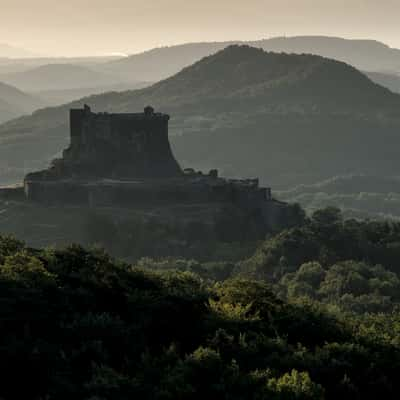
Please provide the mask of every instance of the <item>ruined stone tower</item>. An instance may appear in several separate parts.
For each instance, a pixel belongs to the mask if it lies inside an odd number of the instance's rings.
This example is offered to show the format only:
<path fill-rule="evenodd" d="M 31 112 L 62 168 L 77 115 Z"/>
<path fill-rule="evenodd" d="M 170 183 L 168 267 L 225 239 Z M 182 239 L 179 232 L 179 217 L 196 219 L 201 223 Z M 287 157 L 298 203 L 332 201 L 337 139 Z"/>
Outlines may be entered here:
<path fill-rule="evenodd" d="M 70 109 L 70 122 L 71 140 L 69 148 L 64 151 L 61 168 L 63 174 L 76 176 L 81 175 L 93 177 L 126 179 L 139 178 L 166 178 L 180 176 L 182 172 L 171 151 L 168 136 L 168 115 L 154 112 L 153 108 L 149 106 L 145 108 L 143 113 L 116 114 L 112 113 L 93 113 L 86 104 L 83 109 Z"/>

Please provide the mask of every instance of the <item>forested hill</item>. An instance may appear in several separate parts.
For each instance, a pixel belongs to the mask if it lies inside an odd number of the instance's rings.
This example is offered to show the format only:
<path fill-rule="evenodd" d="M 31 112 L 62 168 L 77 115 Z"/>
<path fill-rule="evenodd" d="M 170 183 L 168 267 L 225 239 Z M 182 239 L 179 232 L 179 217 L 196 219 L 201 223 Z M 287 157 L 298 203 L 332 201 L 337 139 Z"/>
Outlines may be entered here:
<path fill-rule="evenodd" d="M 29 113 L 36 109 L 42 107 L 44 103 L 38 98 L 32 95 L 26 93 L 10 85 L 0 82 L 0 122 L 4 122 L 11 119 L 15 118 L 21 115 Z"/>
<path fill-rule="evenodd" d="M 212 43 L 205 42 L 201 43 L 188 43 L 180 45 L 158 48 L 154 48 L 144 52 L 108 62 L 98 66 L 99 70 L 104 71 L 126 78 L 138 77 L 147 81 L 151 81 L 155 82 L 171 76 L 175 74 L 184 68 L 198 61 L 202 58 L 208 56 L 221 50 L 233 43 L 227 42 L 218 42 Z"/>
<path fill-rule="evenodd" d="M 381 219 L 400 219 L 400 181 L 398 177 L 373 176 L 365 175 L 348 175 L 334 177 L 315 184 L 297 186 L 288 190 L 275 192 L 275 195 L 281 200 L 293 203 L 300 203 L 308 212 L 334 204 L 342 209 L 347 217 Z"/>
<path fill-rule="evenodd" d="M 396 111 L 400 103 L 400 97 L 373 83 L 364 75 L 351 66 L 317 56 L 305 55 L 291 55 L 265 52 L 248 46 L 231 46 L 214 55 L 205 58 L 172 77 L 153 86 L 140 95 L 165 107 L 196 105 L 201 104 L 208 100 L 204 107 L 212 108 L 221 101 L 238 111 L 250 108 L 266 109 L 270 105 L 284 104 L 288 106 L 294 103 L 297 110 L 311 108 L 316 111 L 321 107 L 329 106 L 329 111 L 354 112 L 360 111 L 387 112 Z"/>
<path fill-rule="evenodd" d="M 76 245 L 63 249 L 32 249 L 12 237 L 0 236 L 0 313 L 2 333 L 0 343 L 1 398 L 7 400 L 34 399 L 80 400 L 99 399 L 188 400 L 219 399 L 242 400 L 365 400 L 374 399 L 397 400 L 400 389 L 398 374 L 400 366 L 400 282 L 398 262 L 400 251 L 400 224 L 344 220 L 336 209 L 318 210 L 307 220 L 264 241 L 249 260 L 235 264 L 222 262 L 205 263 L 179 258 L 158 259 L 145 258 L 132 265 L 113 259 L 100 249 L 87 250 Z M 141 235 L 125 235 L 133 246 L 142 240 Z"/>
<path fill-rule="evenodd" d="M 43 166 L 68 143 L 68 109 L 88 103 L 97 111 L 131 112 L 141 110 L 144 105 L 151 104 L 159 110 L 172 113 L 171 134 L 178 159 L 186 166 L 218 167 L 225 173 L 231 175 L 256 175 L 275 185 L 311 182 L 315 179 L 344 173 L 373 171 L 388 174 L 396 172 L 399 164 L 397 151 L 400 126 L 400 97 L 373 83 L 364 75 L 349 65 L 317 56 L 276 54 L 245 46 L 231 46 L 213 55 L 205 58 L 174 76 L 142 90 L 101 94 L 59 107 L 41 110 L 28 117 L 21 118 L 0 126 L 0 149 L 1 163 L 13 168 L 3 180 L 13 174 L 13 179 L 22 179 L 22 171 L 18 171 L 23 159 L 26 168 Z"/>
<path fill-rule="evenodd" d="M 260 40 L 244 42 L 236 41 L 237 42 L 189 43 L 174 46 L 155 48 L 148 51 L 99 65 L 100 70 L 107 71 L 122 77 L 131 78 L 132 74 L 136 79 L 147 81 L 157 81 L 173 75 L 182 69 L 198 61 L 203 57 L 213 54 L 232 44 L 245 44 L 268 51 L 301 54 L 314 54 L 348 63 L 359 69 L 367 71 L 384 71 L 395 74 L 399 73 L 400 57 L 400 49 L 391 48 L 385 44 L 374 40 L 353 40 L 336 37 L 316 36 L 298 36 L 296 37 L 278 37 Z"/>
<path fill-rule="evenodd" d="M 14 86 L 26 91 L 40 91 L 56 89 L 72 89 L 90 87 L 104 86 L 117 83 L 119 79 L 80 65 L 66 64 L 49 64 L 35 67 L 27 70 L 0 75 L 0 80 Z"/>

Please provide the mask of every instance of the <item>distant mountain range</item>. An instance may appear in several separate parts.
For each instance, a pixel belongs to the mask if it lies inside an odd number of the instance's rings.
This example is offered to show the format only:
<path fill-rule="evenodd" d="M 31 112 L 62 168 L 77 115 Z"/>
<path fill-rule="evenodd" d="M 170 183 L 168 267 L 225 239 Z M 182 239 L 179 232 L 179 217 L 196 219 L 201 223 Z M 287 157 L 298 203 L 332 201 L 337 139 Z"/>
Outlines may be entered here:
<path fill-rule="evenodd" d="M 122 77 L 128 77 L 143 81 L 158 81 L 174 74 L 204 57 L 215 53 L 232 44 L 245 44 L 268 51 L 300 54 L 304 53 L 318 55 L 345 62 L 361 70 L 395 74 L 400 73 L 400 50 L 391 48 L 383 43 L 371 40 L 351 40 L 333 37 L 313 36 L 300 36 L 298 37 L 280 37 L 255 41 L 241 42 L 190 43 L 176 46 L 158 48 L 118 60 L 111 61 L 99 67 L 104 70 Z"/>
<path fill-rule="evenodd" d="M 366 72 L 366 75 L 373 81 L 378 84 L 387 88 L 388 88 L 394 92 L 399 93 L 400 93 L 400 75 L 394 75 L 385 73 L 373 72 Z"/>
<path fill-rule="evenodd" d="M 320 55 L 329 58 L 345 62 L 352 65 L 361 70 L 370 71 L 391 72 L 400 73 L 400 50 L 395 48 L 391 48 L 385 44 L 374 40 L 366 40 L 346 39 L 335 37 L 313 36 L 299 36 L 297 37 L 283 37 L 273 38 L 251 43 L 251 46 L 260 47 L 267 51 L 283 52 L 300 54 L 305 53 Z"/>
<path fill-rule="evenodd" d="M 111 75 L 96 71 L 80 65 L 66 64 L 49 64 L 30 69 L 26 71 L 4 74 L 0 74 L 0 81 L 16 86 L 25 91 L 31 91 L 63 89 L 90 88 L 90 87 L 105 86 L 113 84 L 120 83 L 119 79 Z"/>
<path fill-rule="evenodd" d="M 372 82 L 368 77 L 349 65 L 317 56 L 276 54 L 245 46 L 231 46 L 186 68 L 174 76 L 147 88 L 119 93 L 110 93 L 89 97 L 63 106 L 41 110 L 28 117 L 23 117 L 0 126 L 0 170 L 7 165 L 8 169 L 0 178 L 4 181 L 22 178 L 24 171 L 19 170 L 23 162 L 27 169 L 43 167 L 69 142 L 68 109 L 88 103 L 97 111 L 133 112 L 148 104 L 172 115 L 171 130 L 172 142 L 178 159 L 185 166 L 220 168 L 222 173 L 229 176 L 260 176 L 263 182 L 279 189 L 301 183 L 311 183 L 337 175 L 356 173 L 373 173 L 377 175 L 397 175 L 400 168 L 398 153 L 400 142 L 400 96 Z"/>
<path fill-rule="evenodd" d="M 176 46 L 157 48 L 127 57 L 112 56 L 106 57 L 0 59 L 0 80 L 8 83 L 26 91 L 72 90 L 88 88 L 96 88 L 94 92 L 83 91 L 83 95 L 99 93 L 108 86 L 115 87 L 117 83 L 122 90 L 135 88 L 137 83 L 148 82 L 156 82 L 171 76 L 204 57 L 215 53 L 232 44 L 245 44 L 268 51 L 298 54 L 315 54 L 345 62 L 361 70 L 369 71 L 368 76 L 374 81 L 396 92 L 400 92 L 399 78 L 400 72 L 400 50 L 391 48 L 384 44 L 373 40 L 350 40 L 332 37 L 310 36 L 284 37 L 245 42 L 190 43 Z M 62 100 L 71 101 L 71 92 L 65 96 L 57 96 Z M 49 104 L 53 104 L 49 98 Z"/>
<path fill-rule="evenodd" d="M 145 82 L 124 82 L 126 83 L 106 84 L 103 85 L 99 83 L 98 86 L 66 89 L 59 89 L 39 90 L 30 92 L 35 96 L 38 97 L 45 102 L 47 106 L 56 106 L 71 102 L 78 99 L 92 95 L 103 94 L 109 92 L 119 92 L 138 89 L 150 86 L 151 83 Z"/>
<path fill-rule="evenodd" d="M 217 52 L 234 43 L 234 42 L 219 42 L 215 43 L 191 43 L 168 47 L 155 48 L 148 51 L 106 63 L 97 67 L 102 70 L 127 79 L 132 79 L 134 78 L 139 80 L 156 82 L 174 75 L 184 68 L 198 61 L 202 58 Z"/>
<path fill-rule="evenodd" d="M 0 73 L 10 73 L 26 71 L 33 68 L 51 64 L 59 64 L 78 65 L 90 68 L 115 60 L 121 59 L 123 57 L 118 56 L 74 57 L 45 57 L 23 58 L 0 58 Z"/>
<path fill-rule="evenodd" d="M 309 185 L 300 185 L 286 191 L 274 192 L 279 199 L 292 203 L 296 202 L 299 203 L 310 213 L 318 209 L 334 205 L 341 208 L 345 216 L 352 218 L 394 219 L 400 220 L 400 177 L 394 177 L 367 175 L 349 175 L 345 176 L 337 176 L 324 181 Z"/>
<path fill-rule="evenodd" d="M 18 117 L 24 114 L 28 114 L 39 108 L 44 106 L 45 104 L 42 100 L 36 97 L 29 94 L 25 93 L 14 87 L 0 82 L 0 122 L 4 122 L 11 119 Z"/>
<path fill-rule="evenodd" d="M 16 87 L 21 90 L 33 96 L 42 100 L 41 106 L 50 106 L 63 104 L 90 95 L 104 93 L 110 91 L 119 91 L 130 90 L 144 87 L 150 85 L 145 82 L 136 82 L 126 79 L 125 81 L 116 76 L 103 72 L 98 71 L 89 67 L 77 64 L 55 64 L 51 63 L 27 69 L 23 69 L 17 72 L 0 73 L 0 81 Z"/>

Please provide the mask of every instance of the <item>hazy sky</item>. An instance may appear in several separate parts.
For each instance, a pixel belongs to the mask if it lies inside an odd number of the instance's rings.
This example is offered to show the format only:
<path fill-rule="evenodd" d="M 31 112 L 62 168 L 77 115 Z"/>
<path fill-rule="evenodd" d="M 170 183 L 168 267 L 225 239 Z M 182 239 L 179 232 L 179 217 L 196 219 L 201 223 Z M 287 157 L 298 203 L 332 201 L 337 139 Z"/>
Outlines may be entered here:
<path fill-rule="evenodd" d="M 195 0 L 158 0 L 148 1 L 126 0 L 0 0 L 0 41 L 25 48 L 44 55 L 77 55 L 122 52 L 130 53 L 161 45 L 167 45 L 191 41 L 204 41 L 238 39 L 254 39 L 274 36 L 315 34 L 361 38 L 371 38 L 383 41 L 392 46 L 400 47 L 400 0 Z"/>

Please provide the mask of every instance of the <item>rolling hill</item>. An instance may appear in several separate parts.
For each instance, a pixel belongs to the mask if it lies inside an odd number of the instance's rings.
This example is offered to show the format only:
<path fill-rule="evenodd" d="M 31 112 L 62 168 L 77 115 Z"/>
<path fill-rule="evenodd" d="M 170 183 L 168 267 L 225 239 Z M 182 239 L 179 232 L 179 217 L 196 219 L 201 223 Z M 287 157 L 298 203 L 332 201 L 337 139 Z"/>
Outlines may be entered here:
<path fill-rule="evenodd" d="M 400 93 L 400 75 L 389 74 L 385 73 L 373 72 L 366 72 L 366 74 L 371 80 L 380 85 L 390 89 L 392 91 L 398 93 Z"/>
<path fill-rule="evenodd" d="M 126 82 L 124 83 L 119 83 L 108 85 L 100 85 L 93 87 L 87 87 L 67 89 L 61 89 L 41 90 L 30 92 L 35 96 L 39 97 L 49 106 L 55 106 L 65 104 L 84 97 L 110 92 L 118 92 L 143 88 L 152 85 L 148 82 Z"/>
<path fill-rule="evenodd" d="M 98 69 L 128 79 L 134 78 L 139 80 L 156 82 L 169 77 L 175 74 L 185 67 L 189 66 L 203 58 L 219 51 L 234 43 L 232 42 L 217 42 L 215 43 L 191 43 L 174 46 L 157 48 L 106 63 L 98 66 Z"/>
<path fill-rule="evenodd" d="M 347 218 L 397 219 L 400 220 L 400 177 L 395 177 L 364 175 L 349 175 L 345 176 L 338 176 L 313 184 L 297 186 L 288 190 L 275 192 L 275 195 L 281 200 L 293 203 L 299 203 L 310 213 L 316 210 L 330 206 L 339 207 Z"/>
<path fill-rule="evenodd" d="M 263 182 L 278 188 L 285 188 L 295 184 L 316 182 L 333 176 L 354 173 L 373 173 L 377 175 L 397 175 L 400 168 L 398 149 L 400 142 L 400 96 L 374 83 L 366 76 L 347 64 L 317 56 L 268 53 L 248 46 L 229 46 L 229 47 L 186 68 L 174 76 L 147 88 L 119 93 L 108 93 L 87 98 L 63 106 L 41 110 L 28 117 L 23 117 L 0 126 L 0 168 L 8 166 L 8 172 L 3 172 L 2 181 L 21 179 L 23 175 L 22 165 L 31 169 L 45 166 L 68 142 L 68 109 L 88 103 L 97 111 L 127 112 L 141 110 L 147 103 L 172 115 L 171 126 L 172 143 L 179 161 L 185 166 L 210 168 L 217 167 L 227 176 L 260 176 Z"/>
<path fill-rule="evenodd" d="M 28 94 L 21 91 L 16 88 L 6 84 L 0 82 L 0 122 L 4 122 L 22 115 L 30 113 L 36 109 L 43 107 L 44 103 L 40 99 Z"/>
<path fill-rule="evenodd" d="M 361 70 L 383 72 L 392 74 L 400 73 L 400 50 L 391 48 L 383 43 L 372 40 L 353 40 L 334 37 L 314 36 L 300 36 L 296 37 L 279 37 L 254 41 L 240 42 L 191 43 L 174 46 L 158 48 L 96 66 L 101 70 L 126 78 L 133 78 L 144 81 L 158 81 L 173 75 L 182 69 L 198 61 L 202 58 L 215 53 L 232 44 L 245 44 L 268 51 L 298 54 L 313 54 L 345 62 Z"/>
<path fill-rule="evenodd" d="M 20 112 L 14 107 L 2 99 L 0 99 L 0 122 L 4 122 L 11 119 L 15 118 L 20 115 L 22 115 L 22 113 Z"/>
<path fill-rule="evenodd" d="M 0 73 L 3 74 L 7 73 L 7 74 L 25 71 L 38 67 L 51 64 L 63 64 L 78 65 L 90 68 L 99 64 L 103 64 L 115 60 L 123 58 L 119 56 L 99 56 L 77 57 L 46 57 L 24 58 L 0 58 Z"/>
<path fill-rule="evenodd" d="M 282 52 L 298 54 L 305 53 L 315 54 L 345 62 L 352 65 L 361 70 L 372 71 L 400 72 L 400 49 L 392 48 L 383 43 L 373 40 L 344 39 L 336 37 L 316 36 L 298 36 L 296 37 L 279 37 L 253 42 L 250 44 L 268 51 Z"/>
<path fill-rule="evenodd" d="M 121 82 L 117 77 L 95 71 L 81 65 L 65 64 L 47 64 L 24 71 L 0 75 L 0 80 L 11 85 L 15 86 L 24 91 L 38 91 L 83 88 L 89 88 L 109 85 Z"/>

